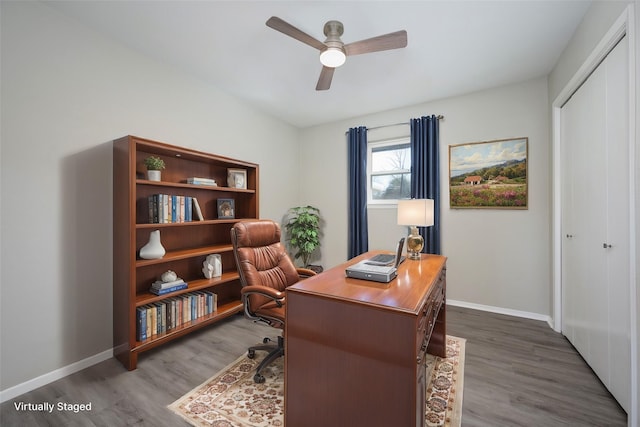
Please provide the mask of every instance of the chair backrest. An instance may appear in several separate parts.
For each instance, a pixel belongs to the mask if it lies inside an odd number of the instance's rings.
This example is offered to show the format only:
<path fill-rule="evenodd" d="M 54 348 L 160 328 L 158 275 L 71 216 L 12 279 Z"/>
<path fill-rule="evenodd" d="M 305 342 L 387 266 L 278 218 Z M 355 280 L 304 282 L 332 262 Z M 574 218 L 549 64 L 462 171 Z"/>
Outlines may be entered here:
<path fill-rule="evenodd" d="M 234 248 L 234 252 L 242 286 L 258 285 L 270 287 L 282 292 L 286 287 L 298 282 L 300 278 L 295 266 L 289 257 L 281 240 L 281 228 L 276 222 L 269 220 L 248 220 L 235 223 L 231 231 L 231 238 Z M 249 296 L 249 305 L 254 309 L 269 301 L 264 297 L 253 294 Z"/>

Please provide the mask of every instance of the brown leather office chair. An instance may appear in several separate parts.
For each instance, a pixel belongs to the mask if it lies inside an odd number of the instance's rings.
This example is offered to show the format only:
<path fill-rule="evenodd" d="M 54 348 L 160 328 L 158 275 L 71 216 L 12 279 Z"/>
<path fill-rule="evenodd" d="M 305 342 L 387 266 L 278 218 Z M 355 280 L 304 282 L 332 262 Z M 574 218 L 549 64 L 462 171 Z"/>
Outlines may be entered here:
<path fill-rule="evenodd" d="M 295 267 L 281 242 L 281 228 L 276 222 L 269 220 L 249 220 L 236 223 L 231 230 L 231 238 L 242 287 L 241 291 L 245 316 L 257 322 L 263 322 L 273 327 L 284 330 L 285 324 L 285 288 L 305 278 L 316 274 L 311 270 Z M 254 376 L 254 381 L 261 384 L 265 379 L 261 372 L 268 364 L 279 357 L 284 355 L 284 338 L 281 334 L 277 340 L 277 345 L 267 343 L 272 340 L 266 337 L 263 341 L 264 345 L 253 346 L 248 349 L 248 358 L 254 358 L 256 350 L 265 350 L 270 352 L 259 365 Z"/>

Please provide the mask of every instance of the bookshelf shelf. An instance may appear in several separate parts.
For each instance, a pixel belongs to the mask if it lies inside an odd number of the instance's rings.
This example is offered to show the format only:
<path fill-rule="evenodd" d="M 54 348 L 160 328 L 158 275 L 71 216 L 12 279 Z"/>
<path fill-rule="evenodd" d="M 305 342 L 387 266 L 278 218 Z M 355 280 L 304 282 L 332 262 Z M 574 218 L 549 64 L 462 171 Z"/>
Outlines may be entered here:
<path fill-rule="evenodd" d="M 239 220 L 259 217 L 259 168 L 257 164 L 132 136 L 126 136 L 113 142 L 113 265 L 113 340 L 115 357 L 129 370 L 136 369 L 139 354 L 242 311 L 240 292 L 241 287 L 230 240 L 230 228 Z M 183 197 L 185 206 L 190 199 L 197 199 L 204 220 L 189 220 L 185 210 L 184 218 L 174 215 L 171 222 L 155 223 L 150 212 L 150 203 L 158 194 Z M 187 288 L 158 296 L 149 291 L 151 285 L 167 270 L 172 270 L 188 284 Z M 153 230 L 160 230 L 161 242 L 167 252 L 161 259 L 140 259 L 138 253 Z M 145 178 L 144 158 L 152 155 L 162 158 L 166 166 L 162 173 L 162 181 L 150 181 Z M 206 279 L 202 272 L 202 263 L 209 254 L 219 254 L 222 260 L 223 272 L 221 277 Z M 193 301 L 191 316 L 178 322 L 166 313 L 176 301 Z M 243 169 L 247 171 L 246 189 L 226 187 L 227 169 Z M 218 219 L 217 202 L 219 198 L 235 200 L 234 218 Z M 158 309 L 157 316 L 162 316 L 162 322 L 142 326 L 140 312 Z M 187 178 L 196 177 L 215 179 L 219 186 L 187 184 Z M 213 311 L 213 292 L 217 301 L 217 310 Z M 208 294 L 207 303 L 197 306 L 197 299 L 206 300 Z"/>
<path fill-rule="evenodd" d="M 149 292 L 141 292 L 136 294 L 135 305 L 137 307 L 152 303 L 187 293 L 214 287 L 220 285 L 239 280 L 239 276 L 237 272 L 227 272 L 218 278 L 195 280 L 188 282 L 188 287 L 185 289 L 173 292 L 172 293 L 158 296 Z M 238 299 L 239 303 L 242 300 Z"/>
<path fill-rule="evenodd" d="M 195 221 L 176 223 L 146 223 L 136 224 L 136 228 L 142 229 L 159 228 L 184 227 L 199 226 L 203 226 L 217 224 L 232 224 L 246 218 L 240 218 L 236 219 L 219 219 L 213 220 Z"/>
<path fill-rule="evenodd" d="M 252 194 L 256 191 L 252 189 L 241 189 L 223 186 L 194 185 L 194 184 L 159 181 L 152 181 L 141 179 L 137 179 L 135 184 L 141 185 L 145 185 L 169 188 L 178 188 L 193 189 L 215 191 L 224 192 L 243 193 Z"/>
<path fill-rule="evenodd" d="M 159 259 L 140 259 L 136 260 L 136 267 L 141 267 L 159 264 L 165 264 L 171 261 L 186 259 L 201 256 L 205 256 L 211 254 L 219 254 L 232 251 L 233 247 L 229 244 L 227 245 L 220 245 L 206 246 L 189 249 L 171 251 L 167 251 L 163 258 Z"/>

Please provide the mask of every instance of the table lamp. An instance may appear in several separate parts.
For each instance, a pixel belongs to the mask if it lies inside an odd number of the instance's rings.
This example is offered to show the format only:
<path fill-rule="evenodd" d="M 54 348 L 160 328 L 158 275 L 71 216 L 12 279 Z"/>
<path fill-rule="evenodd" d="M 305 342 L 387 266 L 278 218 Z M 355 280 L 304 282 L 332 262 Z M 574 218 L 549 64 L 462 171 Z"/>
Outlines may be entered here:
<path fill-rule="evenodd" d="M 425 244 L 423 238 L 419 233 L 417 226 L 432 226 L 434 223 L 434 200 L 430 199 L 412 199 L 410 200 L 399 200 L 397 207 L 398 208 L 397 219 L 398 225 L 405 225 L 410 226 L 410 233 L 407 239 L 407 249 L 408 259 L 415 260 L 420 260 L 420 252 Z"/>

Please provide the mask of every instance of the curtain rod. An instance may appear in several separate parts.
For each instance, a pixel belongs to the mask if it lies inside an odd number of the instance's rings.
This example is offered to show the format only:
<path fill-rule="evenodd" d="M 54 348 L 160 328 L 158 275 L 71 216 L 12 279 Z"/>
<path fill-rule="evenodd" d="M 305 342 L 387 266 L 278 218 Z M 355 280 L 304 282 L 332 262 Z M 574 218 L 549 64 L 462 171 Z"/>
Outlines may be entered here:
<path fill-rule="evenodd" d="M 402 123 L 397 123 L 393 124 L 383 125 L 367 128 L 367 131 L 396 126 L 405 125 L 410 125 L 410 122 L 400 122 Z M 436 116 L 437 119 L 440 120 L 444 119 L 444 115 L 440 115 Z M 348 134 L 348 131 L 346 131 L 345 134 Z"/>
<path fill-rule="evenodd" d="M 390 124 L 386 125 L 382 125 L 369 128 L 367 128 L 367 131 L 396 126 L 405 125 L 410 125 L 410 122 L 402 122 L 400 123 Z M 439 120 L 444 119 L 444 117 L 443 115 L 439 115 L 435 117 Z"/>

